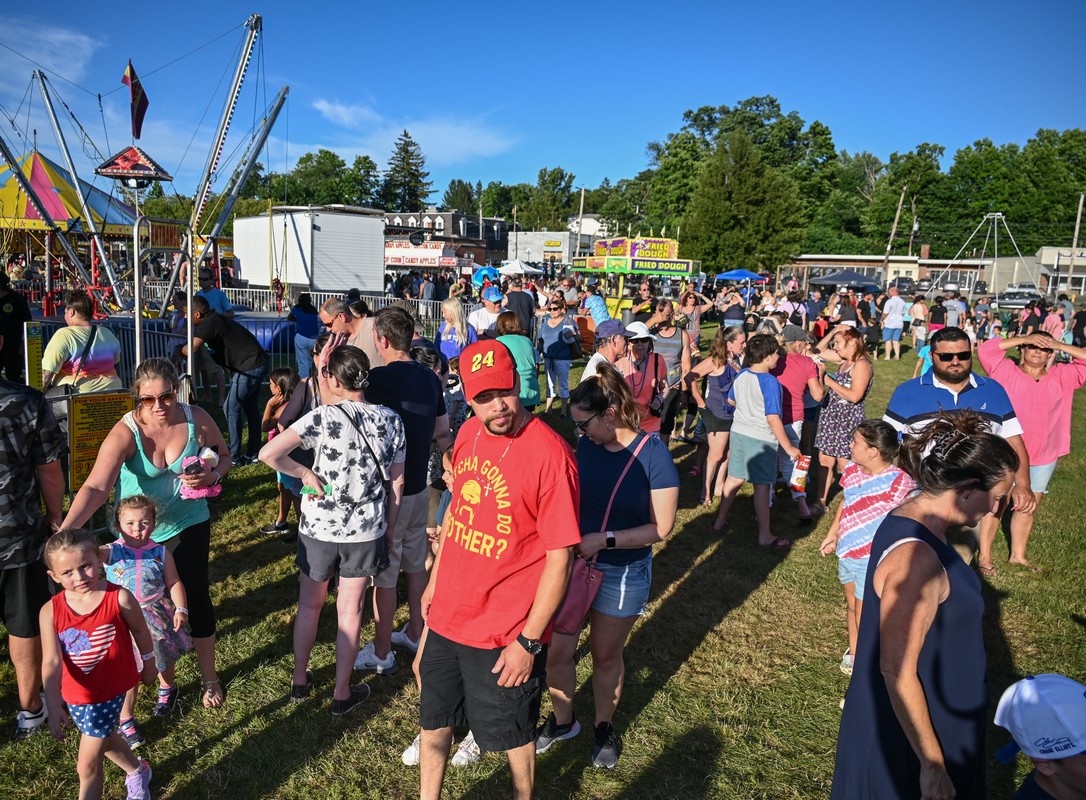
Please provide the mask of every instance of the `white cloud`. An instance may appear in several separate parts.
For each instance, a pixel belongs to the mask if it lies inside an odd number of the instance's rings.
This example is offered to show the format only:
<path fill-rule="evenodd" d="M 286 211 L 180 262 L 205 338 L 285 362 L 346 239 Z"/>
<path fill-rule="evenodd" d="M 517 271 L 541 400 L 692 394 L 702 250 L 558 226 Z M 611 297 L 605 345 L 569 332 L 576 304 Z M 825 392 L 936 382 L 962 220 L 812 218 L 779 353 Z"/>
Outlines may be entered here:
<path fill-rule="evenodd" d="M 57 74 L 79 85 L 87 76 L 89 65 L 95 52 L 106 45 L 105 40 L 97 39 L 79 30 L 50 25 L 43 20 L 15 19 L 5 20 L 1 37 L 5 44 L 23 54 L 25 58 L 6 48 L 0 48 L 0 96 L 10 100 L 21 98 L 34 70 L 42 66 L 49 74 L 50 81 L 59 83 L 67 89 L 78 91 L 60 79 Z M 26 59 L 31 58 L 36 64 Z"/>
<path fill-rule="evenodd" d="M 367 106 L 342 104 L 337 101 L 329 101 L 322 98 L 313 102 L 313 107 L 324 117 L 334 124 L 345 128 L 358 130 L 369 124 L 381 122 L 382 118 L 376 111 Z"/>
<path fill-rule="evenodd" d="M 342 135 L 330 137 L 330 142 L 312 148 L 321 147 L 335 151 L 350 162 L 356 153 L 369 155 L 382 166 L 391 153 L 397 137 L 406 129 L 419 144 L 429 165 L 441 167 L 454 166 L 507 152 L 515 143 L 515 137 L 496 127 L 486 125 L 474 119 L 460 119 L 452 117 L 395 120 L 384 116 L 370 105 L 350 105 L 321 98 L 313 102 L 313 108 L 332 124 L 344 129 Z"/>

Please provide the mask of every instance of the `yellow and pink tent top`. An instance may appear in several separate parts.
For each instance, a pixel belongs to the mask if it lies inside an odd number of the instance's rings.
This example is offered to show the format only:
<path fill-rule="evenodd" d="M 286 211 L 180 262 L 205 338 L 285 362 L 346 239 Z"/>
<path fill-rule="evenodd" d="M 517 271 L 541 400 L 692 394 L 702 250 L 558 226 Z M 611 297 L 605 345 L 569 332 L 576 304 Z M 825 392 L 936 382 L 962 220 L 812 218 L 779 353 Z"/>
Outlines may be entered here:
<path fill-rule="evenodd" d="M 91 230 L 83 218 L 77 193 L 68 171 L 36 150 L 19 159 L 19 168 L 38 195 L 47 211 L 62 231 L 89 234 Z M 0 230 L 48 231 L 49 227 L 43 220 L 7 165 L 0 169 Z M 100 232 L 107 236 L 131 236 L 136 215 L 134 209 L 119 198 L 80 180 L 86 203 Z"/>

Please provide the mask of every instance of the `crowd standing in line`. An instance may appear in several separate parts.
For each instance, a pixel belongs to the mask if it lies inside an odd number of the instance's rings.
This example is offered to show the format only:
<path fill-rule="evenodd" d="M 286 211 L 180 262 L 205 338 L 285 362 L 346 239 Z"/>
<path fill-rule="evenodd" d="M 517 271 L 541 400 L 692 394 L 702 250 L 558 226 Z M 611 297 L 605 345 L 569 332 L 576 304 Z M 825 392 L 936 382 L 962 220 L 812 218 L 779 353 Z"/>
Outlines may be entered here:
<path fill-rule="evenodd" d="M 299 369 L 272 372 L 262 426 L 257 401 L 268 374 L 268 355 L 201 273 L 201 292 L 192 305 L 197 347 L 231 374 L 226 413 L 230 447 L 206 411 L 177 401 L 178 377 L 169 360 L 148 358 L 135 372 L 136 408 L 109 433 L 90 476 L 61 522 L 63 437 L 41 394 L 0 380 L 5 470 L 20 486 L 18 528 L 0 526 L 4 616 L 19 687 L 18 735 L 27 736 L 47 720 L 56 736 L 67 709 L 81 730 L 80 784 L 100 787 L 103 756 L 125 769 L 130 797 L 147 792 L 152 770 L 130 752 L 145 742 L 134 715 L 136 673 L 118 672 L 125 687 L 95 679 L 72 689 L 80 652 L 66 641 L 67 609 L 93 605 L 136 636 L 146 682 L 160 676 L 154 715 L 168 715 L 179 703 L 171 665 L 192 641 L 202 676 L 201 702 L 214 709 L 227 700 L 215 666 L 215 618 L 208 582 L 211 525 L 207 503 L 233 465 L 248 462 L 269 434 L 259 457 L 278 472 L 279 513 L 264 533 L 289 533 L 289 508 L 298 514 L 299 597 L 289 700 L 311 698 L 310 656 L 324 599 L 335 581 L 338 617 L 332 714 L 350 714 L 370 692 L 353 671 L 387 674 L 397 669 L 395 647 L 412 654 L 421 691 L 420 734 L 404 754 L 404 764 L 421 764 L 422 797 L 438 797 L 455 728 L 471 727 L 452 762 L 460 767 L 488 751 L 506 751 L 516 797 L 532 795 L 536 755 L 581 731 L 572 709 L 579 630 L 551 631 L 576 556 L 592 561 L 601 578 L 587 613 L 595 713 L 590 764 L 615 769 L 623 748 L 613 722 L 623 689 L 623 648 L 650 595 L 652 546 L 671 535 L 680 481 L 668 445 L 700 440 L 695 469 L 706 506 L 722 497 L 713 528 L 725 529 L 740 485 L 752 482 L 759 545 L 785 551 L 793 543 L 770 525 L 773 485 L 789 482 L 793 463 L 812 446 L 820 463 L 812 504 L 803 488 L 790 487 L 800 525 L 826 510 L 838 468 L 843 497 L 820 551 L 836 554 L 847 607 L 848 646 L 840 667 L 853 675 L 839 737 L 834 797 L 902 795 L 984 796 L 983 732 L 988 720 L 979 580 L 953 547 L 972 534 L 982 576 L 995 573 L 990 554 L 998 517 L 1011 507 L 1011 562 L 1023 564 L 1035 508 L 1069 443 L 1072 395 L 1086 381 L 1085 314 L 1065 300 L 1013 316 L 1009 338 L 984 297 L 970 308 L 958 297 L 907 303 L 898 291 L 772 294 L 755 290 L 681 294 L 680 313 L 646 281 L 637 286 L 630 323 L 612 319 L 597 283 L 512 281 L 482 287 L 480 308 L 464 316 L 471 285 L 426 275 L 400 284 L 403 298 L 444 302 L 435 343 L 422 338 L 419 319 L 399 305 L 371 315 L 364 301 L 327 300 L 318 310 L 305 295 L 293 309 Z M 64 314 L 73 344 L 55 333 L 45 375 L 85 380 L 110 343 L 86 296 L 71 294 Z M 864 401 L 876 379 L 869 350 L 895 360 L 908 333 L 930 353 L 931 371 L 896 388 L 883 422 L 867 419 Z M 556 398 L 580 436 L 576 456 L 539 415 L 538 361 L 548 375 L 546 414 Z M 79 529 L 114 490 L 115 543 L 91 554 Z M 581 356 L 578 308 L 590 315 L 595 347 L 578 386 L 569 387 L 569 365 Z M 1031 786 L 1076 785 L 1064 763 L 1027 751 L 1038 765 Z M 376 637 L 360 649 L 362 603 L 372 578 Z M 392 631 L 399 570 L 407 574 L 409 622 Z M 715 310 L 721 324 L 704 358 L 698 346 L 702 316 Z M 46 566 L 66 591 L 47 603 Z M 957 674 L 937 668 L 953 643 Z M 473 418 L 450 420 L 453 397 Z M 554 710 L 538 722 L 544 685 Z M 671 436 L 683 408 L 688 410 L 682 436 Z M 97 579 L 99 565 L 127 593 Z M 974 349 L 990 378 L 972 373 Z M 48 528 L 66 531 L 43 550 Z M 1000 723 L 1019 735 L 1009 709 Z"/>

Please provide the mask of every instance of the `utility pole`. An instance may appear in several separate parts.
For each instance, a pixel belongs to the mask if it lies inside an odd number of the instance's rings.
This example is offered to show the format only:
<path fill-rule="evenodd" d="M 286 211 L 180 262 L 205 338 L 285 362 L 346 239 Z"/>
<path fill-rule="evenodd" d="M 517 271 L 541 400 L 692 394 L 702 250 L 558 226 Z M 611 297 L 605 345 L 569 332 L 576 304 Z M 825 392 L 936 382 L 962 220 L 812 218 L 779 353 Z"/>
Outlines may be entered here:
<path fill-rule="evenodd" d="M 905 184 L 902 189 L 895 215 L 886 249 L 882 267 L 883 271 L 883 277 L 884 282 L 888 277 L 888 271 L 891 252 L 901 212 L 907 189 L 907 184 Z"/>
<path fill-rule="evenodd" d="M 1071 290 L 1076 253 L 1078 245 L 1080 229 L 1084 203 L 1084 199 L 1086 199 L 1086 194 L 1080 192 L 1080 198 L 1078 206 L 1072 245 L 1067 273 L 1067 280 L 1068 290 Z M 1056 292 L 1059 292 L 1058 273 L 1057 278 Z"/>
<path fill-rule="evenodd" d="M 573 254 L 573 257 L 579 257 L 580 255 L 581 236 L 584 210 L 585 194 L 585 188 L 582 186 L 580 196 L 580 204 L 577 228 L 576 242 Z"/>

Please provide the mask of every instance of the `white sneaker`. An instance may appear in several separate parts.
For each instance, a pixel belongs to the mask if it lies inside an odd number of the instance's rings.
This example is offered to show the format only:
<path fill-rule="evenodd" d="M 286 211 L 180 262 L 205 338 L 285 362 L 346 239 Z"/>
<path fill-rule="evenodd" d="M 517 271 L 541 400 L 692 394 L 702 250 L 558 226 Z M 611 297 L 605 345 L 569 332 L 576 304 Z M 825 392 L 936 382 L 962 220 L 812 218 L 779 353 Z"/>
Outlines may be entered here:
<path fill-rule="evenodd" d="M 419 642 L 410 638 L 407 632 L 409 625 L 407 623 L 402 629 L 395 631 L 391 634 L 391 642 L 394 647 L 400 647 L 409 650 L 414 654 L 418 652 Z"/>
<path fill-rule="evenodd" d="M 21 739 L 26 738 L 33 734 L 37 729 L 47 722 L 47 712 L 44 694 L 41 694 L 41 700 L 42 704 L 41 709 L 37 712 L 30 712 L 23 710 L 18 711 L 16 718 L 16 722 L 15 739 Z"/>
<path fill-rule="evenodd" d="M 467 766 L 480 760 L 481 756 L 481 751 L 475 740 L 473 733 L 469 730 L 468 734 L 461 742 L 451 762 L 453 766 L 460 767 Z"/>
<path fill-rule="evenodd" d="M 389 654 L 383 659 L 379 659 L 375 653 L 375 644 L 372 640 L 360 650 L 356 658 L 354 666 L 355 670 L 380 674 L 390 674 L 396 672 L 397 666 L 394 651 L 390 650 Z"/>
<path fill-rule="evenodd" d="M 842 673 L 851 676 L 853 671 L 853 660 L 849 650 L 847 649 L 843 655 L 839 667 Z"/>
<path fill-rule="evenodd" d="M 421 733 L 414 738 L 410 746 L 404 750 L 401 757 L 402 763 L 406 766 L 418 766 L 420 762 L 421 738 Z"/>

